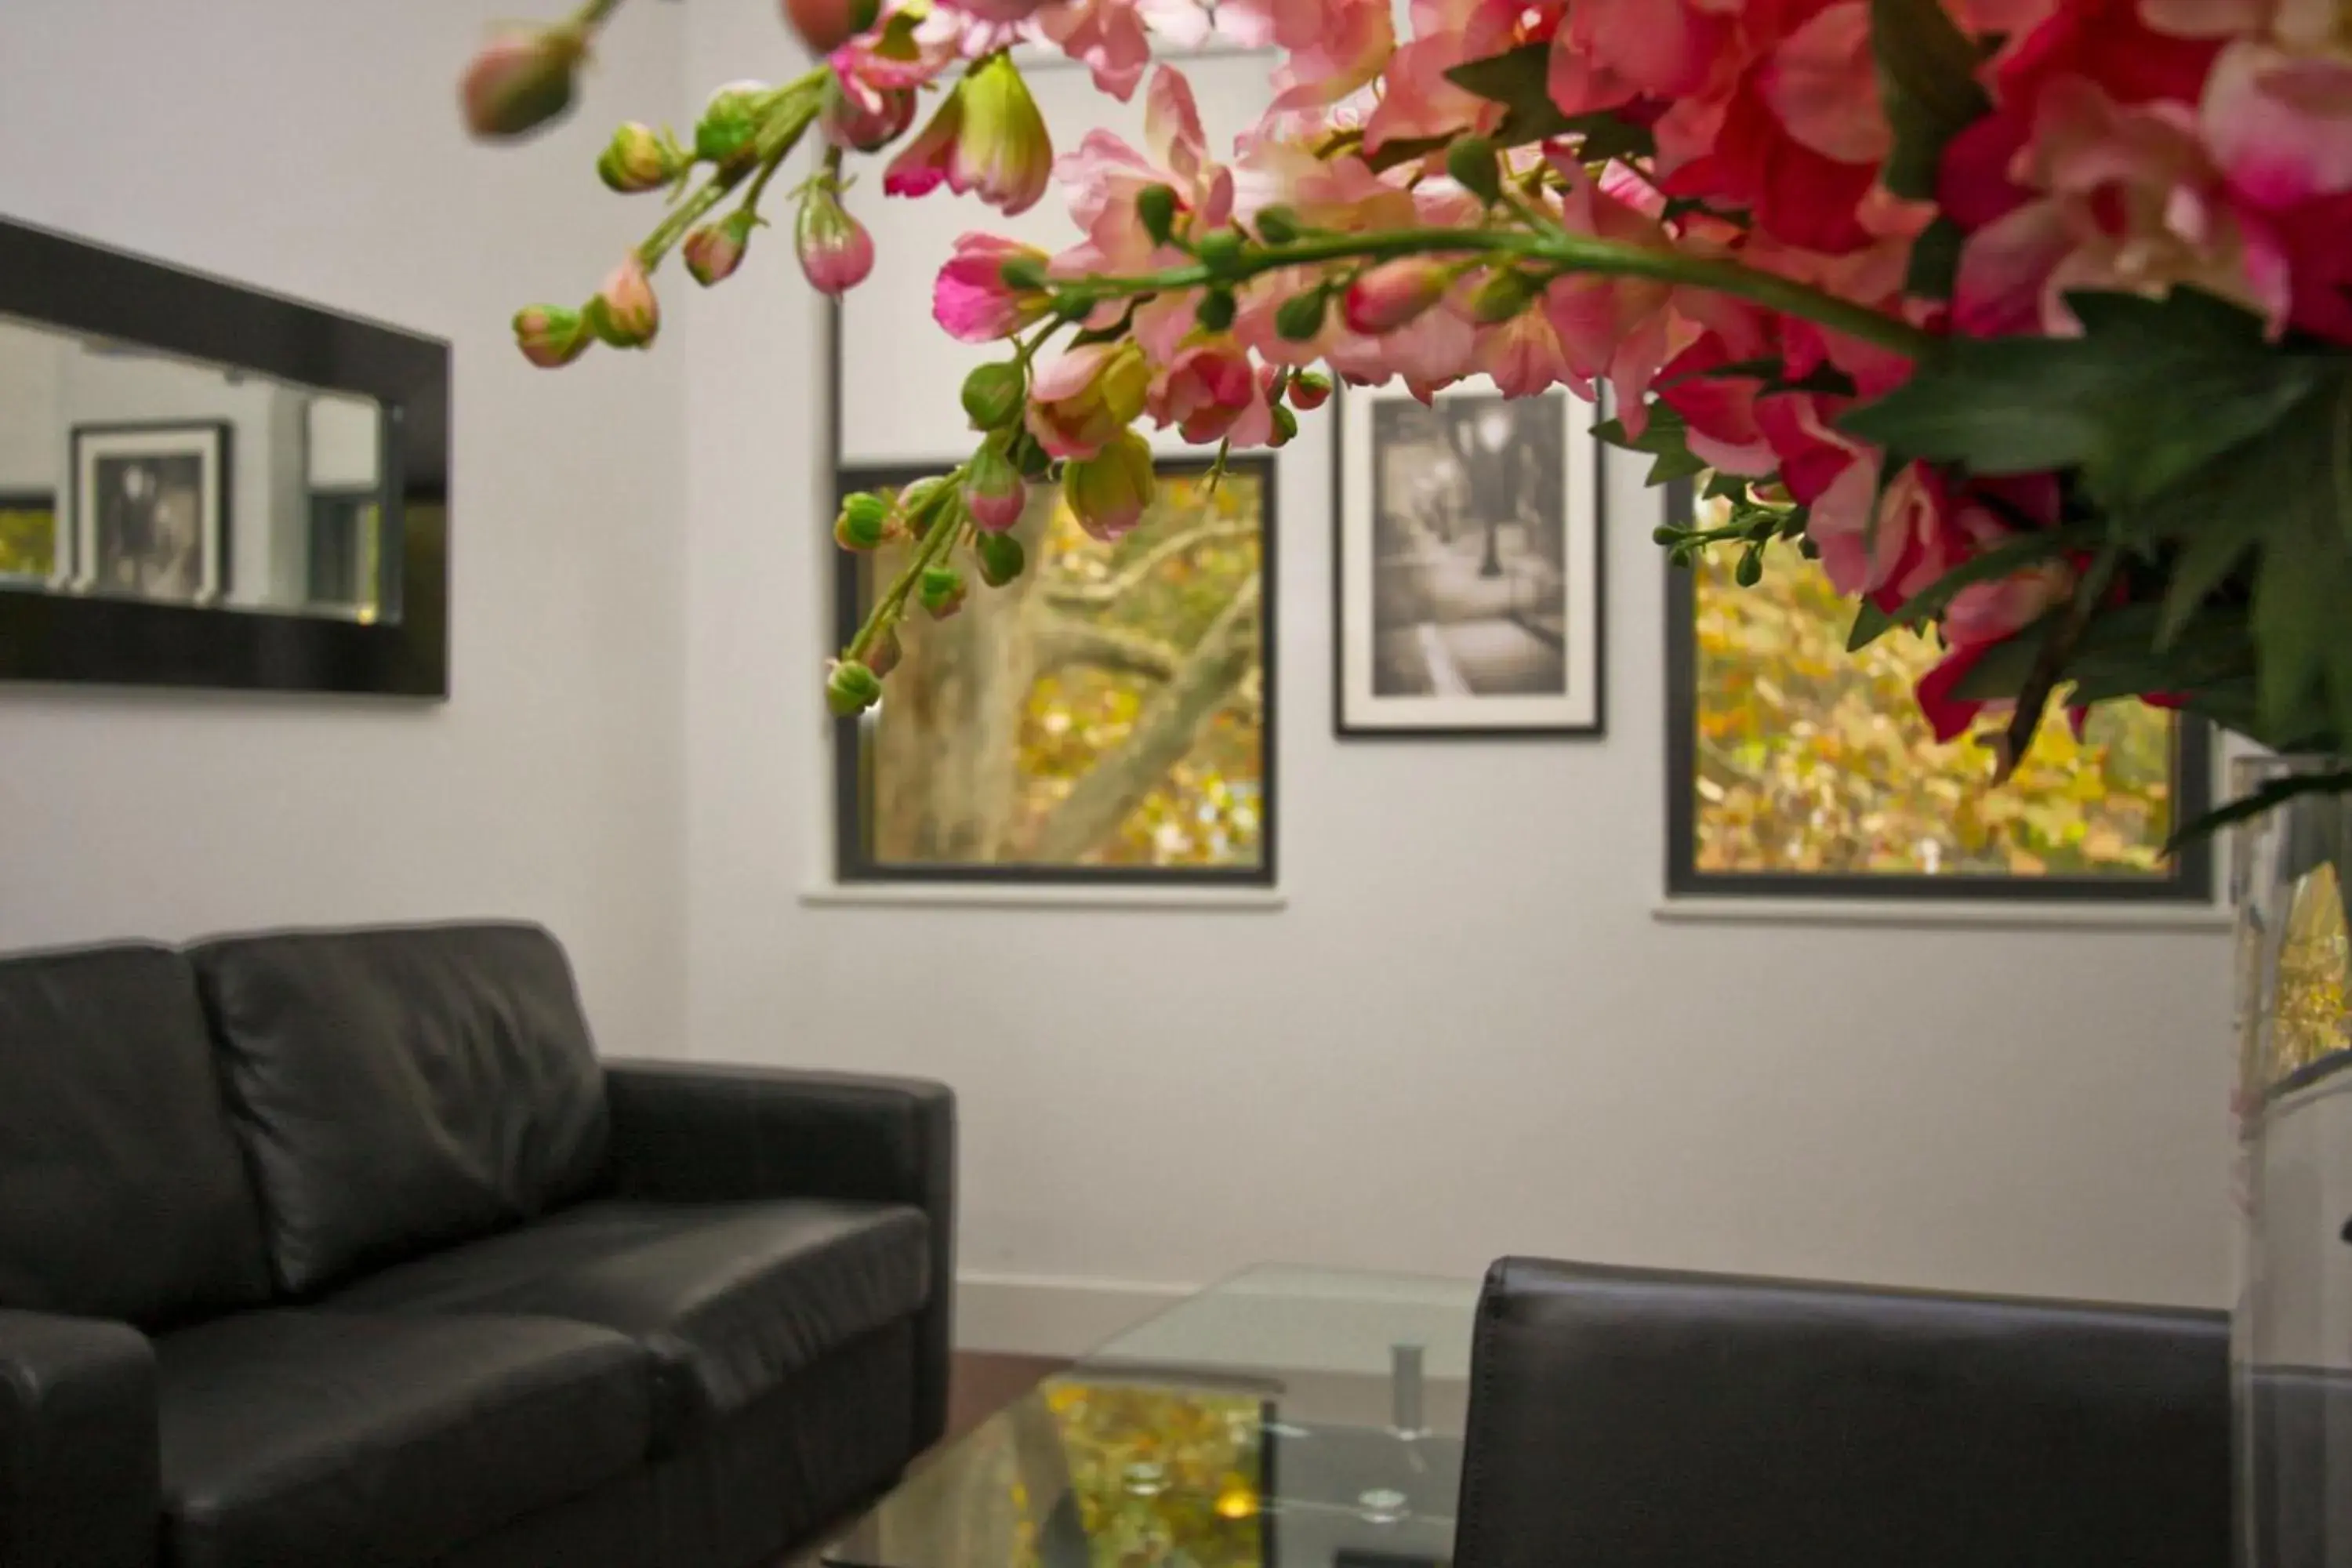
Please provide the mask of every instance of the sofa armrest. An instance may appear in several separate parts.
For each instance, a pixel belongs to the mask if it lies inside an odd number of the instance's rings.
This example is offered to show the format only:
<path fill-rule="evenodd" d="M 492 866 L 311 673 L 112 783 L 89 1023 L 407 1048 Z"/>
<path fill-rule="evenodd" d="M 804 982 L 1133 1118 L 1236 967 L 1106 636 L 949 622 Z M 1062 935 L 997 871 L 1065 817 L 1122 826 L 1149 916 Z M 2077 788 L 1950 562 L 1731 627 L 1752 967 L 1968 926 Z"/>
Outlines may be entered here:
<path fill-rule="evenodd" d="M 930 1081 L 836 1073 L 701 1064 L 610 1061 L 605 1064 L 616 1183 L 625 1194 L 677 1201 L 709 1201 L 770 1196 L 819 1197 L 894 1202 L 919 1206 L 930 1223 L 930 1296 L 918 1324 L 915 1433 L 918 1447 L 927 1446 L 943 1432 L 951 1343 L 955 1247 L 955 1104 L 950 1089 Z"/>
<path fill-rule="evenodd" d="M 0 1568 L 70 1563 L 79 1568 L 143 1568 L 155 1561 L 160 1525 L 160 1467 L 155 1360 L 150 1342 L 127 1324 L 0 1309 Z"/>
<path fill-rule="evenodd" d="M 2112 1563 L 2144 1568 L 2209 1568 L 2231 1556 L 2229 1333 L 2221 1314 L 1942 1296 L 1507 1259 L 1491 1271 L 1477 1313 L 1458 1568 L 1573 1568 L 1641 1563 L 1785 1564 L 1902 1563 L 1907 1568 Z"/>

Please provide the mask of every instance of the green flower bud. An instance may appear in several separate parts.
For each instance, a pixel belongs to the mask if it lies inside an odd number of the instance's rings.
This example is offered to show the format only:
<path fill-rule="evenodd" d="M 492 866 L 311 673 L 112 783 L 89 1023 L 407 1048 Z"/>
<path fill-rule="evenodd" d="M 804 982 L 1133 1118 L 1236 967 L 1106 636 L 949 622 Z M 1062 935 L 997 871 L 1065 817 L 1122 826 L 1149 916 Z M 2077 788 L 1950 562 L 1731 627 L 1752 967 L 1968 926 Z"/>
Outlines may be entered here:
<path fill-rule="evenodd" d="M 1288 299 L 1276 310 L 1276 325 L 1277 334 L 1287 341 L 1303 342 L 1315 339 L 1322 330 L 1328 303 L 1326 291 L 1318 288 Z"/>
<path fill-rule="evenodd" d="M 1742 553 L 1735 573 L 1736 581 L 1741 587 L 1755 587 L 1760 583 L 1763 573 L 1761 551 L 1751 549 Z"/>
<path fill-rule="evenodd" d="M 1288 402 L 1299 411 L 1311 411 L 1321 406 L 1331 395 L 1333 384 L 1329 377 L 1315 371 L 1299 371 L 1291 377 L 1287 388 Z"/>
<path fill-rule="evenodd" d="M 1008 452 L 1009 457 L 1024 479 L 1036 480 L 1044 479 L 1051 472 L 1053 458 L 1029 431 L 1023 427 L 1015 433 Z"/>
<path fill-rule="evenodd" d="M 607 187 L 621 194 L 636 194 L 662 188 L 673 181 L 685 166 L 685 153 L 667 136 L 645 124 L 632 121 L 620 126 L 597 162 L 597 172 Z"/>
<path fill-rule="evenodd" d="M 1240 259 L 1244 247 L 1243 236 L 1230 228 L 1211 231 L 1194 241 L 1193 248 L 1195 256 L 1213 271 L 1222 271 L 1231 268 Z"/>
<path fill-rule="evenodd" d="M 1286 444 L 1297 435 L 1299 426 L 1296 415 L 1286 406 L 1278 404 L 1272 406 L 1271 412 L 1274 427 L 1272 445 L 1278 447 Z"/>
<path fill-rule="evenodd" d="M 1213 332 L 1223 332 L 1233 325 L 1236 313 L 1236 302 L 1231 291 L 1220 289 L 1208 291 L 1203 297 L 1196 313 L 1197 323 L 1202 330 Z"/>
<path fill-rule="evenodd" d="M 765 82 L 745 81 L 720 88 L 709 98 L 695 134 L 695 151 L 699 159 L 722 166 L 750 149 L 760 125 L 759 101 L 772 90 Z"/>
<path fill-rule="evenodd" d="M 1175 191 L 1164 183 L 1144 187 L 1136 196 L 1136 212 L 1144 228 L 1156 244 L 1166 245 L 1171 237 L 1178 200 Z"/>
<path fill-rule="evenodd" d="M 856 492 L 844 500 L 835 526 L 835 538 L 843 548 L 854 551 L 871 551 L 885 542 L 888 535 L 890 509 L 885 498 L 869 492 Z"/>
<path fill-rule="evenodd" d="M 1013 361 L 982 364 L 968 374 L 961 388 L 961 403 L 974 430 L 987 431 L 1002 428 L 1020 419 L 1026 395 L 1026 376 L 1021 365 Z"/>
<path fill-rule="evenodd" d="M 1446 157 L 1447 172 L 1455 181 L 1487 204 L 1494 204 L 1500 196 L 1500 175 L 1495 144 L 1484 138 L 1471 137 L 1455 142 L 1448 151 Z"/>
<path fill-rule="evenodd" d="M 1286 206 L 1276 205 L 1265 208 L 1257 215 L 1255 226 L 1260 238 L 1270 245 L 1282 246 L 1293 243 L 1299 237 L 1300 230 L 1296 215 Z"/>
<path fill-rule="evenodd" d="M 899 511 L 913 537 L 919 540 L 925 536 L 940 509 L 933 502 L 947 481 L 944 477 L 934 477 L 908 485 L 899 494 Z"/>
<path fill-rule="evenodd" d="M 1007 532 L 982 532 L 976 538 L 974 549 L 979 561 L 982 580 L 991 588 L 1001 587 L 1019 577 L 1026 567 L 1025 550 L 1017 537 Z"/>
<path fill-rule="evenodd" d="M 1506 267 L 1491 270 L 1475 289 L 1471 300 L 1471 313 L 1479 322 L 1492 324 L 1512 320 L 1523 313 L 1537 296 L 1537 284 L 1517 270 Z"/>
<path fill-rule="evenodd" d="M 881 679 L 870 667 L 857 660 L 842 660 L 835 663 L 829 674 L 826 685 L 827 708 L 838 718 L 854 718 L 874 706 L 882 694 Z"/>
<path fill-rule="evenodd" d="M 963 575 L 953 568 L 942 565 L 932 565 L 925 569 L 919 579 L 918 594 L 924 609 L 935 619 L 946 619 L 959 612 L 968 592 Z"/>

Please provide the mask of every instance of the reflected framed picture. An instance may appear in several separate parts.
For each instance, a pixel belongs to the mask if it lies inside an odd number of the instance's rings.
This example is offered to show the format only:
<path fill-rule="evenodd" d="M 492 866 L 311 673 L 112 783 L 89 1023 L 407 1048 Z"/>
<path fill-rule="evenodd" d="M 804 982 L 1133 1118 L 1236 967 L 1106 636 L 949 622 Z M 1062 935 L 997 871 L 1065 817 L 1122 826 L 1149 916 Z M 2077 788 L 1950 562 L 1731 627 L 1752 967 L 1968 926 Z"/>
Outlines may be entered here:
<path fill-rule="evenodd" d="M 60 577 L 63 564 L 55 492 L 47 490 L 0 490 L 0 587 L 41 587 Z"/>
<path fill-rule="evenodd" d="M 945 621 L 914 613 L 899 633 L 900 656 L 876 709 L 835 727 L 836 876 L 843 881 L 1273 885 L 1276 874 L 1275 485 L 1272 458 L 1237 456 L 1214 479 L 1204 460 L 1157 462 L 1155 496 L 1136 528 L 1113 542 L 1089 538 L 1054 485 L 1036 485 L 1013 535 L 1025 551 L 1026 571 L 999 589 L 971 579 L 962 606 Z M 904 537 L 871 553 L 838 553 L 833 646 L 844 647 L 908 564 L 911 545 Z M 948 468 L 842 468 L 839 490 L 898 492 Z"/>
<path fill-rule="evenodd" d="M 232 428 L 226 421 L 74 426 L 70 433 L 77 587 L 92 594 L 184 605 L 210 605 L 228 588 Z"/>
<path fill-rule="evenodd" d="M 1560 388 L 1532 398 L 1512 399 L 1477 377 L 1424 405 L 1400 389 L 1346 389 L 1339 400 L 1336 454 L 1335 724 L 1340 736 L 1499 737 L 1511 735 L 1597 737 L 1604 731 L 1601 451 L 1590 406 Z"/>

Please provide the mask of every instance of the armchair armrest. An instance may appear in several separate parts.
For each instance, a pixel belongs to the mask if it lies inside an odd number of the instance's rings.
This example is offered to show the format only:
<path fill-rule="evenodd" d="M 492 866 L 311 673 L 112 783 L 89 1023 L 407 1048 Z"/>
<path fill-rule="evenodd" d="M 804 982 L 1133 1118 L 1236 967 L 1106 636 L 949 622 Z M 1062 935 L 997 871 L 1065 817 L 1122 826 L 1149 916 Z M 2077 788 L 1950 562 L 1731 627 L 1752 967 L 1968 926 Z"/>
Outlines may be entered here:
<path fill-rule="evenodd" d="M 160 1469 L 155 1361 L 150 1342 L 127 1324 L 0 1309 L 0 1568 L 37 1568 L 70 1563 L 79 1568 L 146 1568 L 154 1562 L 160 1528 Z"/>
<path fill-rule="evenodd" d="M 2006 1568 L 2092 1563 L 2200 1568 L 2230 1560 L 2231 1489 L 2228 1328 L 2221 1314 L 1944 1296 L 1508 1259 L 1490 1271 L 1475 1326 L 1458 1568 L 1577 1568 L 1589 1564 L 1739 1563 L 1748 1568 L 1900 1563 L 1906 1568 Z"/>
<path fill-rule="evenodd" d="M 931 1291 L 918 1325 L 915 1428 L 918 1446 L 928 1446 L 944 1428 L 951 1344 L 955 1247 L 955 1110 L 952 1091 L 935 1082 L 851 1074 L 702 1064 L 609 1061 L 604 1064 L 617 1185 L 625 1194 L 682 1202 L 791 1196 L 896 1202 L 919 1206 L 929 1220 Z"/>

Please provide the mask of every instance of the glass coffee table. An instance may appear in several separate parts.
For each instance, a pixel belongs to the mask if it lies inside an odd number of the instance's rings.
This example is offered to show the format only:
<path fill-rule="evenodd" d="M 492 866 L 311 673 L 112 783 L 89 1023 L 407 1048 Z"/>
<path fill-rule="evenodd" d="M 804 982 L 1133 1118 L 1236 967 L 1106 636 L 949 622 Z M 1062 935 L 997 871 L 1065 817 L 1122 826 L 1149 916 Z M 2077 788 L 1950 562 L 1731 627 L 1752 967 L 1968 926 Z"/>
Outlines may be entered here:
<path fill-rule="evenodd" d="M 1267 1266 L 1233 1277 L 1121 1335 L 915 1467 L 900 1487 L 810 1561 L 828 1568 L 1446 1568 L 1451 1562 L 1476 1284 Z"/>

